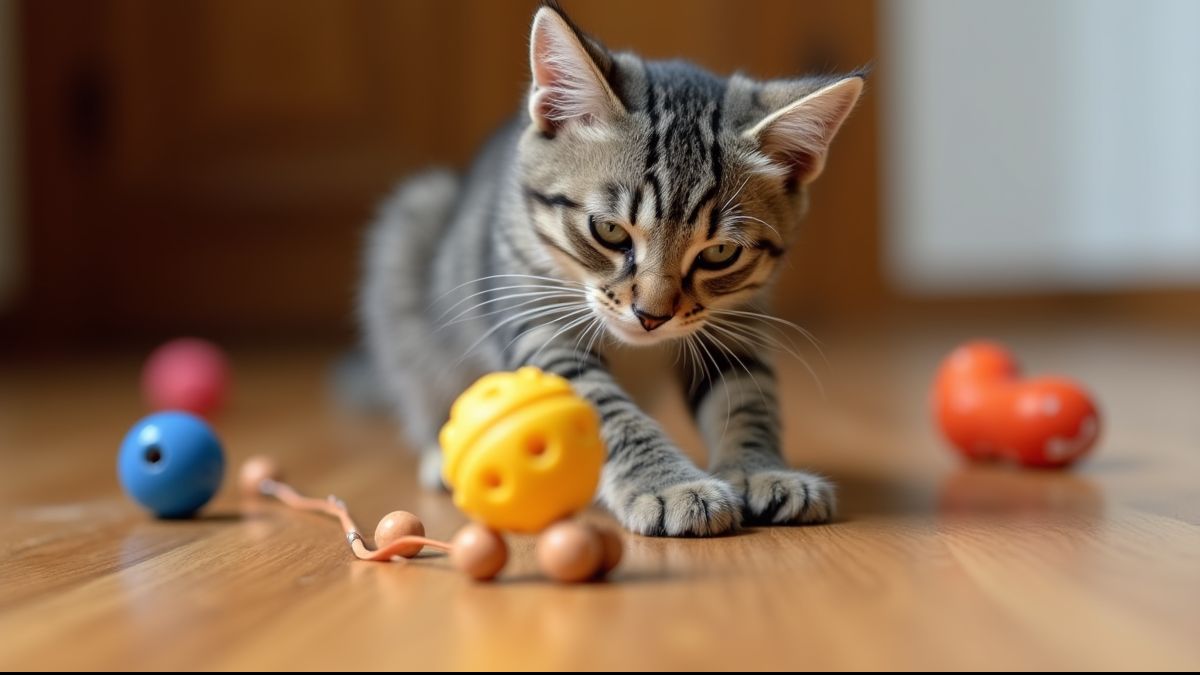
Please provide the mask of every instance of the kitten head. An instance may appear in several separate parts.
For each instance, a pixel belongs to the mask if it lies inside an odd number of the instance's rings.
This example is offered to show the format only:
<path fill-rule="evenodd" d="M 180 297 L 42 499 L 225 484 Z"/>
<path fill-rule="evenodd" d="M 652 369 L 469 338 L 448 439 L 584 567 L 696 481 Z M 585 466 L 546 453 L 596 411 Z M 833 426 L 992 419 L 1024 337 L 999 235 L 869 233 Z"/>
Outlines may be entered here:
<path fill-rule="evenodd" d="M 535 236 L 563 276 L 587 285 L 590 305 L 612 335 L 625 342 L 642 344 L 686 336 L 701 329 L 716 313 L 749 302 L 774 276 L 781 257 L 793 241 L 804 206 L 805 187 L 821 173 L 830 143 L 864 87 L 861 75 L 761 82 L 736 75 L 725 80 L 684 62 L 646 62 L 630 54 L 611 53 L 577 28 L 556 5 L 548 4 L 536 12 L 531 33 L 532 85 L 528 100 L 529 125 L 519 145 L 519 175 Z"/>

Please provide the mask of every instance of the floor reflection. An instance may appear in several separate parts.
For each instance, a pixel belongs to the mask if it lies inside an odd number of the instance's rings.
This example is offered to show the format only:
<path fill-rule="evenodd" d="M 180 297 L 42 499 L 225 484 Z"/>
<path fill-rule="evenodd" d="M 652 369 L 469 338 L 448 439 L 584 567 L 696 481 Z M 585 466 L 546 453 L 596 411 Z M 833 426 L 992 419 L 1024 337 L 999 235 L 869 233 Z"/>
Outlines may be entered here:
<path fill-rule="evenodd" d="M 938 502 L 938 511 L 943 514 L 998 514 L 1018 516 L 1047 515 L 1100 516 L 1104 509 L 1104 500 L 1100 491 L 1092 481 L 1078 474 L 1067 471 L 1031 470 L 1001 465 L 974 465 L 963 467 L 950 474 L 942 484 Z"/>

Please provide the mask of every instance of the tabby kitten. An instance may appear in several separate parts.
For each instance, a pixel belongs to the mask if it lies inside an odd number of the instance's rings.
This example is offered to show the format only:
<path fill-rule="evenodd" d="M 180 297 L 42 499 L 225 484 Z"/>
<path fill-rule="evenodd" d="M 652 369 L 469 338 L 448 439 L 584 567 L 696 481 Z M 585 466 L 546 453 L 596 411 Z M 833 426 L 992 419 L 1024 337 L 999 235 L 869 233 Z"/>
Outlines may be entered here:
<path fill-rule="evenodd" d="M 714 535 L 736 529 L 744 519 L 762 523 L 808 523 L 828 520 L 834 514 L 834 489 L 824 478 L 788 468 L 781 456 L 775 376 L 762 347 L 773 343 L 755 310 L 797 232 L 807 185 L 821 173 L 830 143 L 862 92 L 860 75 L 757 82 L 737 74 L 725 80 L 684 62 L 647 62 L 630 53 L 612 53 L 577 28 L 553 2 L 539 8 L 530 30 L 532 82 L 525 110 L 494 136 L 464 179 L 440 170 L 410 178 L 385 205 L 368 238 L 361 308 L 368 345 L 411 442 L 428 448 L 421 465 L 425 483 L 440 485 L 436 436 L 454 398 L 478 377 L 490 371 L 533 365 L 567 378 L 599 411 L 608 454 L 599 497 L 628 530 L 647 535 Z M 678 368 L 691 409 L 712 454 L 708 473 L 697 468 L 615 382 L 607 366 L 611 343 L 645 345 L 671 341 L 681 346 Z"/>

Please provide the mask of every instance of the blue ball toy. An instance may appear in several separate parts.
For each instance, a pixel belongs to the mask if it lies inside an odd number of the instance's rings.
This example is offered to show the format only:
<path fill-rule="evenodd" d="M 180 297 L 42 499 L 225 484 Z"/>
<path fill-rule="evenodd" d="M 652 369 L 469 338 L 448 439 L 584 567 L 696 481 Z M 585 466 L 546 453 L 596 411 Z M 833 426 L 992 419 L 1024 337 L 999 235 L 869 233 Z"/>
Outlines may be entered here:
<path fill-rule="evenodd" d="M 192 515 L 208 502 L 217 491 L 223 476 L 225 463 L 223 450 L 219 440 L 207 424 L 195 416 L 181 412 L 170 411 L 150 415 L 137 422 L 127 434 L 122 442 L 118 459 L 118 477 L 125 492 L 160 518 L 184 518 Z"/>

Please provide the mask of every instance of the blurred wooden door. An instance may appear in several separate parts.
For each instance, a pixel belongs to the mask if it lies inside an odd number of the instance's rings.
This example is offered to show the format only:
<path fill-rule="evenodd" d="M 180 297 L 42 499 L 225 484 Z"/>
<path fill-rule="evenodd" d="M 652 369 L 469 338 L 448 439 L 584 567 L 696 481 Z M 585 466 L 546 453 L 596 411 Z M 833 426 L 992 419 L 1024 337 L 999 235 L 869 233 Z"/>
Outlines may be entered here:
<path fill-rule="evenodd" d="M 50 2 L 29 0 L 22 5 L 30 273 L 23 311 L 15 325 L 44 340 L 149 339 L 184 331 L 221 335 L 347 335 L 351 329 L 361 230 L 380 197 L 406 172 L 431 163 L 463 164 L 492 127 L 513 112 L 527 80 L 526 32 L 535 1 L 355 0 L 103 0 Z M 738 69 L 758 76 L 781 76 L 813 69 L 846 70 L 871 61 L 875 52 L 872 2 L 578 1 L 564 3 L 576 20 L 615 48 L 632 48 L 650 56 L 685 56 L 723 73 Z M 877 292 L 874 103 L 870 97 L 844 135 L 815 200 L 810 237 L 794 260 L 784 295 L 789 310 L 841 302 L 827 293 L 867 297 Z M 832 254 L 859 259 L 866 272 L 821 271 Z"/>

